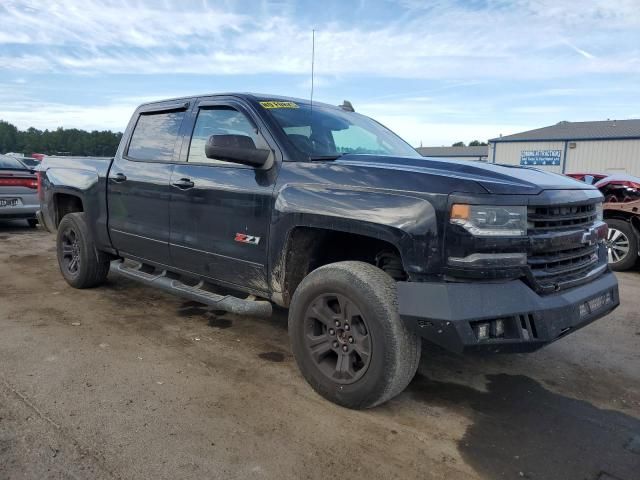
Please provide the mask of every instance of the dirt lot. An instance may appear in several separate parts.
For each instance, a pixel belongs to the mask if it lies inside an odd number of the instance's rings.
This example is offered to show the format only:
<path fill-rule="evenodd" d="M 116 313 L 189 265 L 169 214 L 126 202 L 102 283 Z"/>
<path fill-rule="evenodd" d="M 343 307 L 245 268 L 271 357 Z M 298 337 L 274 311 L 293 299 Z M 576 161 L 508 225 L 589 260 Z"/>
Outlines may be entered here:
<path fill-rule="evenodd" d="M 269 321 L 214 314 L 197 305 L 113 276 L 105 287 L 80 292 L 67 286 L 57 271 L 53 236 L 12 223 L 0 223 L 0 479 L 63 478 L 208 479 L 297 478 L 546 479 L 607 479 L 636 480 L 640 478 L 640 272 L 620 274 L 622 305 L 614 314 L 534 354 L 493 357 L 456 357 L 431 348 L 425 351 L 417 377 L 404 394 L 380 408 L 356 413 L 333 405 L 318 397 L 299 376 L 288 345 L 285 312 L 279 312 Z"/>

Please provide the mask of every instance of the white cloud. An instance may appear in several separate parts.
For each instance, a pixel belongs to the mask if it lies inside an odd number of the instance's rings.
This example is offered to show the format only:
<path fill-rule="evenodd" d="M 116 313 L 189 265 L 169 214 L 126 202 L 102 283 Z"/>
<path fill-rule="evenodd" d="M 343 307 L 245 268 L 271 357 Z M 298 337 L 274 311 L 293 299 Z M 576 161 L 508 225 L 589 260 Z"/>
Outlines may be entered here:
<path fill-rule="evenodd" d="M 330 92 L 338 97 L 332 103 L 340 103 L 345 96 L 335 91 L 335 84 L 349 85 L 350 79 L 387 87 L 378 94 L 347 95 L 359 111 L 381 120 L 413 144 L 437 145 L 509 134 L 558 121 L 575 98 L 603 96 L 603 101 L 582 103 L 596 106 L 583 115 L 601 112 L 603 105 L 614 112 L 638 84 L 632 80 L 640 74 L 640 0 L 528 0 L 471 2 L 404 0 L 389 18 L 367 18 L 371 5 L 362 1 L 353 10 L 353 18 L 330 15 L 331 2 L 326 2 L 326 19 L 303 20 L 296 2 L 264 0 L 243 13 L 235 2 L 210 0 L 182 0 L 178 2 L 143 0 L 60 0 L 52 3 L 32 0 L 2 0 L 0 9 L 3 27 L 0 36 L 0 96 L 0 117 L 23 127 L 35 126 L 39 128 L 72 127 L 123 130 L 134 107 L 147 100 L 190 94 L 187 89 L 155 94 L 152 87 L 141 97 L 117 97 L 104 93 L 90 106 L 64 104 L 59 90 L 55 102 L 42 92 L 43 102 L 34 102 L 32 93 L 47 84 L 48 72 L 106 77 L 111 74 L 149 74 L 165 80 L 173 74 L 239 75 L 290 74 L 281 91 L 309 92 L 311 29 L 316 28 L 316 96 L 320 101 Z M 627 80 L 607 83 L 605 102 L 600 82 L 585 81 L 600 75 Z M 413 93 L 392 86 L 390 79 L 409 79 Z M 489 93 L 487 85 L 510 85 L 509 91 Z M 33 78 L 35 72 L 43 82 L 17 83 L 19 78 Z"/>
<path fill-rule="evenodd" d="M 448 146 L 459 141 L 467 142 L 474 140 L 484 141 L 501 135 L 507 135 L 533 129 L 540 126 L 507 124 L 444 122 L 426 121 L 419 117 L 411 116 L 389 115 L 382 114 L 375 118 L 397 133 L 409 143 L 415 147 L 420 146 Z"/>
<path fill-rule="evenodd" d="M 564 42 L 568 45 L 568 46 L 579 54 L 588 59 L 594 59 L 595 57 L 594 55 L 582 49 L 581 49 L 567 41 Z"/>
<path fill-rule="evenodd" d="M 385 102 L 356 104 L 356 110 L 379 121 L 398 134 L 413 146 L 431 146 L 450 145 L 459 141 L 468 142 L 474 140 L 486 141 L 501 134 L 506 135 L 539 127 L 530 125 L 491 121 L 483 122 L 478 122 L 475 113 L 462 105 L 442 103 L 425 99 L 418 101 L 414 98 L 409 98 Z"/>
<path fill-rule="evenodd" d="M 40 103 L 24 101 L 19 105 L 12 105 L 0 104 L 0 118 L 15 125 L 20 129 L 26 129 L 30 127 L 41 129 L 54 129 L 58 127 L 71 128 L 78 128 L 86 130 L 103 130 L 124 131 L 127 124 L 133 112 L 140 102 L 121 102 L 103 105 L 93 105 L 87 106 L 56 103 Z"/>
<path fill-rule="evenodd" d="M 640 10 L 636 0 L 592 1 L 521 0 L 513 3 L 489 2 L 483 10 L 450 2 L 404 2 L 411 14 L 398 16 L 373 29 L 366 29 L 355 22 L 324 22 L 316 25 L 316 68 L 320 75 L 370 75 L 401 78 L 546 78 L 597 72 L 640 72 Z M 0 8 L 0 16 L 15 34 L 0 32 L 0 43 L 18 43 L 25 47 L 18 55 L 2 55 L 0 66 L 23 70 L 122 73 L 159 73 L 254 74 L 269 73 L 308 74 L 312 27 L 293 16 L 294 5 L 288 3 L 274 15 L 267 4 L 249 14 L 237 13 L 225 3 L 204 2 L 197 5 L 188 3 L 75 0 L 48 2 L 6 0 Z M 593 36 L 595 27 L 607 35 Z"/>

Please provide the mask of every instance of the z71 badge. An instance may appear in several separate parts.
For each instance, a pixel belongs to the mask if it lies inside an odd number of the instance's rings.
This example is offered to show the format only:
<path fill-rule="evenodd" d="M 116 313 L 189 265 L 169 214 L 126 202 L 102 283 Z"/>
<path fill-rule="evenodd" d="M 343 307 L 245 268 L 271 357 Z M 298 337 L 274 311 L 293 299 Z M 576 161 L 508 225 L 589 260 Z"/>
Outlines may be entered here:
<path fill-rule="evenodd" d="M 260 237 L 254 236 L 249 235 L 240 233 L 236 233 L 235 240 L 236 242 L 245 243 L 256 245 L 258 245 L 260 241 Z"/>

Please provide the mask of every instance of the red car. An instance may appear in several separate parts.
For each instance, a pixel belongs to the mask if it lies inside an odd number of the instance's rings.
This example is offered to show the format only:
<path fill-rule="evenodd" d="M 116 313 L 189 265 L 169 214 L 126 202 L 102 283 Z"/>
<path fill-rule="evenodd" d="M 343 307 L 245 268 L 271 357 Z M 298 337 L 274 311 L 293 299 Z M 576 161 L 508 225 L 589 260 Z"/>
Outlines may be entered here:
<path fill-rule="evenodd" d="M 609 262 L 612 269 L 618 271 L 627 270 L 635 266 L 640 255 L 640 178 L 623 173 L 617 174 L 589 173 L 572 173 L 567 176 L 596 186 L 606 198 L 603 208 L 604 218 L 609 227 L 607 239 Z"/>

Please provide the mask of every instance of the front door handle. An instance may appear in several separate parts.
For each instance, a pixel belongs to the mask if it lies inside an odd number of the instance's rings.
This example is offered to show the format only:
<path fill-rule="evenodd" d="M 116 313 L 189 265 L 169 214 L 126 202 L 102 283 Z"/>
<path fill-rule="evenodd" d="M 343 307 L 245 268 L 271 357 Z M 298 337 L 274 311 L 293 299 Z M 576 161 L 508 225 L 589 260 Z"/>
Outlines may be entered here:
<path fill-rule="evenodd" d="M 181 178 L 181 179 L 171 184 L 174 186 L 180 189 L 184 190 L 192 188 L 196 185 L 194 183 L 191 179 L 187 178 Z"/>
<path fill-rule="evenodd" d="M 116 173 L 113 178 L 112 178 L 114 182 L 119 183 L 121 183 L 127 180 L 127 176 L 122 173 Z"/>

